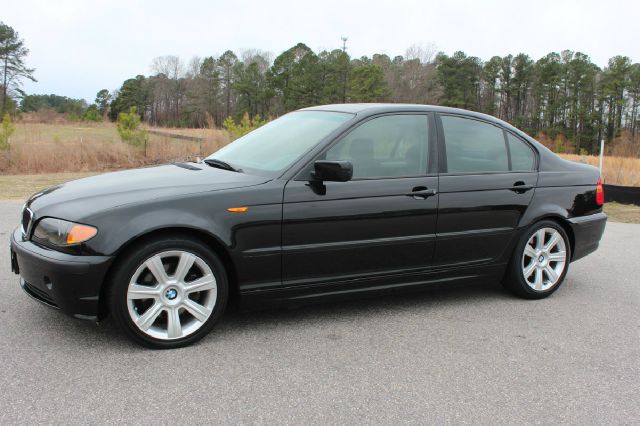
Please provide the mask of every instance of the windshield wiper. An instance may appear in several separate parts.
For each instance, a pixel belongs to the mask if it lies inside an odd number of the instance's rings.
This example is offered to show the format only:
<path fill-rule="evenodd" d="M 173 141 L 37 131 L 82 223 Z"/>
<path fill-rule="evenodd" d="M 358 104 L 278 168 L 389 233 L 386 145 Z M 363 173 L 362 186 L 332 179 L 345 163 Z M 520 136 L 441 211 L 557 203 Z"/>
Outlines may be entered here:
<path fill-rule="evenodd" d="M 210 159 L 208 158 L 203 160 L 204 163 L 212 167 L 218 168 L 235 172 L 241 172 L 241 170 L 235 168 L 228 163 L 218 159 Z"/>

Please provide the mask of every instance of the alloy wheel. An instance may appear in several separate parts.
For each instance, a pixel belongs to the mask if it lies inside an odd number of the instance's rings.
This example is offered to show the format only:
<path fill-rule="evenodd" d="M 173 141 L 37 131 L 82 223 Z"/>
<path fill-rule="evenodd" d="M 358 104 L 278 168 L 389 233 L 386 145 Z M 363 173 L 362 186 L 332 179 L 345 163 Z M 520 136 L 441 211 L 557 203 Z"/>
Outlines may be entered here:
<path fill-rule="evenodd" d="M 211 268 L 205 261 L 195 254 L 181 250 L 173 250 L 159 253 L 147 259 L 137 268 L 130 281 L 127 291 L 127 304 L 130 317 L 139 330 L 152 337 L 164 340 L 174 340 L 188 336 L 202 327 L 210 317 L 216 304 L 217 296 L 217 283 Z"/>
<path fill-rule="evenodd" d="M 525 245 L 521 263 L 523 276 L 528 285 L 534 290 L 539 291 L 545 291 L 551 288 L 558 283 L 565 269 L 567 261 L 567 256 L 566 243 L 562 235 L 557 229 L 546 227 L 537 230 L 529 239 Z"/>

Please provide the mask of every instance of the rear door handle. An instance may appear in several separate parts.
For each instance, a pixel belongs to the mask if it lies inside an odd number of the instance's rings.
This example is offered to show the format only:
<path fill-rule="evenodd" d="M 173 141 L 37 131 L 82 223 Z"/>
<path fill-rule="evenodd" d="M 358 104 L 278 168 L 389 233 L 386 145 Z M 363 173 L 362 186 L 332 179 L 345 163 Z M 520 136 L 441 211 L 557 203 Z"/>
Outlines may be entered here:
<path fill-rule="evenodd" d="M 524 193 L 532 189 L 533 189 L 533 185 L 529 185 L 522 181 L 519 181 L 514 183 L 510 190 L 515 192 L 518 193 Z"/>
<path fill-rule="evenodd" d="M 425 199 L 431 196 L 437 195 L 437 191 L 434 189 L 429 189 L 423 186 L 419 186 L 414 188 L 413 188 L 412 192 L 406 194 L 407 196 L 411 196 L 415 199 Z"/>

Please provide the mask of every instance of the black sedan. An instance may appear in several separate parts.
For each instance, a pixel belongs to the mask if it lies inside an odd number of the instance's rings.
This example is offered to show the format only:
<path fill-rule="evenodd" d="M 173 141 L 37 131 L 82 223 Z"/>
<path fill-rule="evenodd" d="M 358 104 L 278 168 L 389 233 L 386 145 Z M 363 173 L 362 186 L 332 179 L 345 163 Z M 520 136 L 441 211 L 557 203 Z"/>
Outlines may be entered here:
<path fill-rule="evenodd" d="M 24 206 L 22 223 L 11 238 L 12 268 L 25 292 L 37 300 L 78 318 L 97 321 L 108 315 L 136 342 L 155 348 L 171 348 L 193 343 L 212 329 L 231 300 L 247 308 L 306 303 L 363 294 L 416 289 L 435 284 L 501 281 L 513 294 L 530 299 L 544 298 L 559 288 L 571 263 L 597 249 L 605 227 L 604 196 L 597 168 L 563 160 L 518 129 L 493 117 L 463 110 L 420 105 L 348 104 L 307 108 L 286 115 L 246 135 L 198 163 L 180 163 L 105 174 L 52 187 L 32 196 Z"/>

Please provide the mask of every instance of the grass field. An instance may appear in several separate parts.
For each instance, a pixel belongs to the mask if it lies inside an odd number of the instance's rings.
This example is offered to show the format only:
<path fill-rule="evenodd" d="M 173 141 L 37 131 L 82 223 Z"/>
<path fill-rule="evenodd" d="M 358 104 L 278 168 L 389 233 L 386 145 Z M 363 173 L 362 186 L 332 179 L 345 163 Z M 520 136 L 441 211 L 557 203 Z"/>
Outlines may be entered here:
<path fill-rule="evenodd" d="M 14 175 L 0 175 L 0 200 L 18 200 L 22 201 L 26 200 L 29 196 L 38 191 L 45 188 L 72 180 L 97 174 L 96 172 L 77 172 L 73 173 L 34 174 Z"/>
<path fill-rule="evenodd" d="M 609 220 L 616 222 L 629 223 L 633 223 L 640 224 L 640 206 L 622 204 L 614 202 L 610 202 L 605 204 L 605 212 L 609 216 Z"/>
<path fill-rule="evenodd" d="M 114 123 L 89 124 L 85 123 L 67 124 L 17 123 L 16 131 L 10 140 L 10 151 L 0 153 L 0 174 L 41 174 L 61 172 L 83 172 L 100 171 L 136 167 L 147 164 L 154 164 L 182 160 L 189 160 L 208 155 L 229 142 L 229 137 L 226 131 L 214 129 L 153 129 L 166 133 L 182 134 L 204 138 L 202 142 L 184 140 L 161 134 L 149 134 L 146 147 L 134 147 L 121 142 Z"/>
<path fill-rule="evenodd" d="M 218 129 L 150 128 L 155 133 L 150 133 L 146 147 L 136 148 L 121 142 L 114 123 L 62 123 L 52 124 L 21 122 L 16 124 L 16 132 L 11 138 L 11 148 L 8 152 L 0 153 L 0 175 L 69 172 L 94 172 L 135 167 L 147 164 L 155 164 L 180 160 L 189 160 L 208 155 L 227 144 L 230 139 L 226 131 Z M 630 186 L 640 186 L 640 158 L 606 156 L 604 160 L 603 174 L 605 183 Z M 562 158 L 598 166 L 598 156 L 589 156 L 562 154 Z M 180 135 L 201 138 L 202 142 L 179 139 L 174 135 Z"/>

